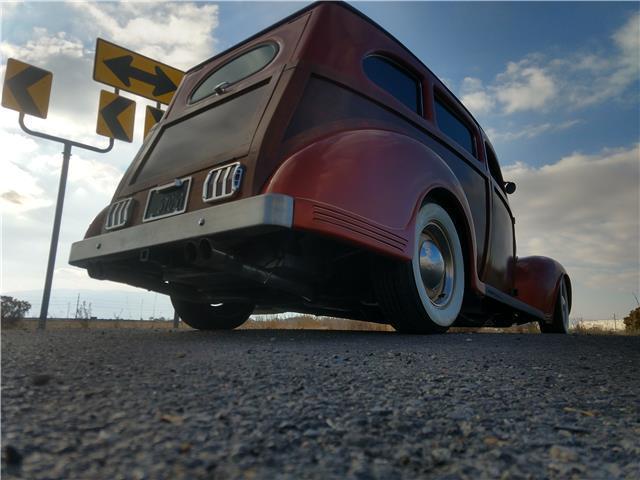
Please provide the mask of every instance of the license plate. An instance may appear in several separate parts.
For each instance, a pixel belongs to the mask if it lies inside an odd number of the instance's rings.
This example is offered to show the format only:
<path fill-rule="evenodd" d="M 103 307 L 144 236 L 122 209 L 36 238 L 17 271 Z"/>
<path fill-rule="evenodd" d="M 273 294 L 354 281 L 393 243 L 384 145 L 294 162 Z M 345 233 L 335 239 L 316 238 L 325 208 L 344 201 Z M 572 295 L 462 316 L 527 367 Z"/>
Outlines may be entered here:
<path fill-rule="evenodd" d="M 186 210 L 188 197 L 190 188 L 191 177 L 177 180 L 173 183 L 158 187 L 150 190 L 144 215 L 143 221 L 150 221 L 182 213 Z"/>

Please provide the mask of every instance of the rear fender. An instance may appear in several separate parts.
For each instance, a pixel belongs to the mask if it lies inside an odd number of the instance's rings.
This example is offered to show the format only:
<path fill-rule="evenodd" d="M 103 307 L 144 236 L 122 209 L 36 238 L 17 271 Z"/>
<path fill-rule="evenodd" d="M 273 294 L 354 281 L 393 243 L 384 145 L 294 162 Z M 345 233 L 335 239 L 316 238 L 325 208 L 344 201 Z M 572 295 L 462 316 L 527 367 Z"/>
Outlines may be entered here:
<path fill-rule="evenodd" d="M 281 193 L 295 197 L 294 227 L 336 237 L 362 246 L 368 249 L 407 260 L 411 259 L 414 240 L 414 221 L 418 210 L 431 192 L 446 192 L 446 198 L 455 199 L 456 207 L 464 218 L 463 233 L 469 259 L 476 259 L 476 245 L 470 208 L 461 185 L 447 164 L 435 152 L 416 140 L 395 132 L 380 130 L 355 130 L 338 133 L 310 144 L 285 160 L 265 185 L 263 193 Z M 469 277 L 474 287 L 478 286 L 475 261 L 469 261 Z"/>
<path fill-rule="evenodd" d="M 106 221 L 106 217 L 110 206 L 106 206 L 94 219 L 91 223 L 86 232 L 84 238 L 88 238 L 96 236 L 102 233 L 103 227 Z"/>
<path fill-rule="evenodd" d="M 571 283 L 564 267 L 558 262 L 548 257 L 536 256 L 517 258 L 515 272 L 515 286 L 517 290 L 519 299 L 533 307 L 543 312 L 546 319 L 551 320 L 559 291 L 560 283 L 563 277 L 567 280 L 569 299 L 569 307 L 571 307 Z"/>

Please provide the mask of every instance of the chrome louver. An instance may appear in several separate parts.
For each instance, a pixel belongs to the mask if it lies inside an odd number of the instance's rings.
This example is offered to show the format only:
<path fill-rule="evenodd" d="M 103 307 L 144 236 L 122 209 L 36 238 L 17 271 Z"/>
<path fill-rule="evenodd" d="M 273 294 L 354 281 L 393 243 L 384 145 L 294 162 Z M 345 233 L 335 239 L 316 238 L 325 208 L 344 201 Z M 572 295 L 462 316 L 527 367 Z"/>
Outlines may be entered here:
<path fill-rule="evenodd" d="M 204 182 L 203 189 L 202 198 L 204 202 L 212 202 L 221 199 L 233 196 L 239 189 L 241 184 L 244 171 L 244 167 L 238 162 L 211 170 L 208 174 Z"/>
<path fill-rule="evenodd" d="M 132 202 L 132 198 L 128 198 L 114 203 L 110 206 L 107 217 L 105 228 L 107 230 L 124 227 L 129 219 Z"/>

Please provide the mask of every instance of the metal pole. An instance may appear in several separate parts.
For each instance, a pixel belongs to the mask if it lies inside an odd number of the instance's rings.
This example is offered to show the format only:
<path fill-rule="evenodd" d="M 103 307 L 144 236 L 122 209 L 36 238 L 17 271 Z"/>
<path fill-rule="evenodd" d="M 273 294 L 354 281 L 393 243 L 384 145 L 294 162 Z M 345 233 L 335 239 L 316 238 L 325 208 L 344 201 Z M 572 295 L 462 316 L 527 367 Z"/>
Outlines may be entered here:
<path fill-rule="evenodd" d="M 179 318 L 178 313 L 174 310 L 173 324 L 173 328 L 175 329 L 179 328 Z"/>
<path fill-rule="evenodd" d="M 62 213 L 69 165 L 71 154 L 71 142 L 64 142 L 63 159 L 56 206 L 53 229 L 50 246 L 44 289 L 38 328 L 42 330 L 45 329 L 48 312 L 53 275 L 55 264 Z"/>

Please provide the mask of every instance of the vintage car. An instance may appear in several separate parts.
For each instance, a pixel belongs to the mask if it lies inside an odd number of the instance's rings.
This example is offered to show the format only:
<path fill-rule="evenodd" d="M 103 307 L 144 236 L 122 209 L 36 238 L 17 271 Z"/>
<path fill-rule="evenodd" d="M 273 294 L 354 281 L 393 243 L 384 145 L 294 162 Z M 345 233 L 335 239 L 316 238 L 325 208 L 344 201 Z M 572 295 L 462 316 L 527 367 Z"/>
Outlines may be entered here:
<path fill-rule="evenodd" d="M 516 257 L 514 218 L 506 195 L 515 191 L 515 184 L 504 181 L 490 140 L 464 106 L 424 64 L 386 31 L 346 3 L 314 3 L 188 71 L 162 119 L 148 135 L 120 183 L 111 202 L 91 223 L 84 239 L 71 247 L 70 264 L 86 268 L 91 277 L 121 282 L 169 295 L 180 318 L 195 329 L 232 329 L 242 324 L 252 313 L 292 311 L 392 324 L 401 333 L 442 333 L 452 326 L 501 326 L 538 321 L 543 332 L 567 333 L 572 285 L 562 265 L 546 257 Z"/>

